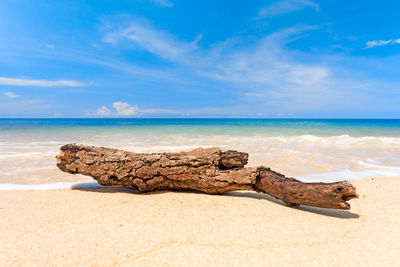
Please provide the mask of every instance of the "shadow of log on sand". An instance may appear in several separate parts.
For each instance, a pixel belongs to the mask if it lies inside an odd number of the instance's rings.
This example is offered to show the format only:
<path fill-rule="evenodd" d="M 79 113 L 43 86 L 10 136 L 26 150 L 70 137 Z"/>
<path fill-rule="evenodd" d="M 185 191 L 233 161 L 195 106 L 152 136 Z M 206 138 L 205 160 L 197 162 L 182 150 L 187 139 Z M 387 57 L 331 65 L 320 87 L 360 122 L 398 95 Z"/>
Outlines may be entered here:
<path fill-rule="evenodd" d="M 123 193 L 136 195 L 136 194 L 145 196 L 148 195 L 153 195 L 166 193 L 171 191 L 166 190 L 143 193 L 134 188 L 122 186 L 102 186 L 97 183 L 81 183 L 73 186 L 72 189 L 81 191 L 97 193 Z M 301 211 L 332 217 L 343 219 L 358 219 L 361 215 L 345 210 L 326 209 L 314 207 L 299 206 L 295 206 L 294 209 Z M 280 200 L 268 195 L 255 192 L 247 191 L 235 191 L 221 194 L 232 197 L 247 198 L 251 198 L 261 200 L 265 200 L 279 205 L 286 206 L 286 203 Z M 179 193 L 204 194 L 201 192 L 186 190 L 181 192 L 177 191 L 173 191 Z"/>

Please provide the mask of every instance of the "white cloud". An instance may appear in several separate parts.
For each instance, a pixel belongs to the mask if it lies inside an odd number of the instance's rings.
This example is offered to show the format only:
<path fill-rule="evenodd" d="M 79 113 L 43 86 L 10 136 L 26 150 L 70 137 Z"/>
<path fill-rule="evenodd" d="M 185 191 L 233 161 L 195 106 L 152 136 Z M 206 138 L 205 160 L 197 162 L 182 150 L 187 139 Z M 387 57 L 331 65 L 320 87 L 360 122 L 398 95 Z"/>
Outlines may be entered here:
<path fill-rule="evenodd" d="M 118 28 L 105 36 L 118 45 L 121 38 L 125 38 L 149 52 L 172 63 L 165 70 L 174 77 L 181 77 L 190 86 L 201 88 L 205 86 L 219 88 L 223 87 L 232 90 L 232 98 L 241 98 L 239 106 L 235 107 L 235 114 L 247 113 L 250 109 L 255 115 L 258 111 L 266 114 L 263 109 L 267 107 L 277 113 L 293 114 L 294 111 L 312 115 L 312 110 L 326 111 L 326 105 L 338 110 L 339 114 L 344 110 L 358 112 L 355 105 L 352 105 L 350 99 L 358 98 L 363 99 L 363 103 L 370 103 L 372 98 L 369 91 L 373 91 L 374 85 L 372 78 L 361 76 L 359 72 L 340 66 L 337 62 L 343 59 L 332 55 L 324 55 L 304 52 L 290 48 L 288 44 L 309 34 L 313 30 L 320 29 L 316 26 L 296 27 L 288 28 L 265 36 L 261 38 L 237 37 L 203 47 L 197 42 L 189 42 L 181 40 L 177 37 L 148 25 L 150 23 L 140 23 Z M 155 109 L 141 110 L 137 109 L 138 114 L 167 114 Z M 182 111 L 175 114 L 197 114 L 197 112 Z M 226 114 L 230 111 L 224 107 L 221 112 Z M 128 38 L 133 30 L 135 38 Z M 136 28 L 141 34 L 139 39 L 136 34 Z M 141 40 L 150 35 L 149 40 Z"/>
<path fill-rule="evenodd" d="M 2 94 L 10 98 L 17 98 L 21 96 L 19 95 L 18 95 L 12 92 L 6 92 Z"/>
<path fill-rule="evenodd" d="M 153 2 L 159 5 L 166 7 L 172 7 L 174 6 L 173 2 L 172 2 L 168 0 L 150 0 Z"/>
<path fill-rule="evenodd" d="M 230 40 L 215 44 L 208 49 L 203 49 L 197 45 L 202 36 L 198 35 L 193 42 L 183 42 L 170 34 L 145 25 L 149 23 L 135 23 L 106 35 L 105 40 L 112 42 L 117 42 L 119 38 L 127 38 L 154 55 L 182 65 L 196 75 L 205 76 L 215 80 L 228 82 L 238 86 L 263 88 L 263 90 L 286 88 L 297 86 L 307 87 L 320 85 L 329 75 L 328 67 L 299 63 L 290 57 L 288 51 L 284 49 L 285 45 L 305 32 L 317 29 L 313 26 L 301 27 L 293 27 L 269 35 L 251 45 L 243 46 L 239 39 L 234 41 Z"/>
<path fill-rule="evenodd" d="M 110 116 L 111 114 L 111 110 L 106 107 L 107 106 L 103 106 L 99 108 L 98 107 L 97 113 L 96 111 L 95 115 L 100 116 Z"/>
<path fill-rule="evenodd" d="M 264 7 L 260 10 L 258 14 L 258 18 L 262 18 L 275 16 L 284 14 L 296 11 L 301 10 L 308 7 L 311 8 L 316 9 L 314 10 L 319 11 L 319 7 L 318 3 L 315 2 L 310 0 L 282 0 L 269 5 Z"/>
<path fill-rule="evenodd" d="M 367 48 L 370 48 L 379 46 L 383 46 L 391 44 L 400 44 L 400 37 L 399 39 L 385 40 L 380 40 L 368 41 L 366 44 Z"/>
<path fill-rule="evenodd" d="M 133 106 L 126 102 L 123 102 L 119 101 L 117 102 L 113 102 L 112 105 L 114 109 L 114 111 L 111 110 L 105 106 L 100 106 L 102 107 L 98 108 L 96 112 L 91 114 L 91 115 L 103 117 L 120 116 L 129 116 L 147 114 L 171 115 L 183 115 L 181 116 L 187 115 L 187 113 L 182 111 L 177 111 L 179 110 L 153 108 L 147 109 L 139 109 L 137 105 Z"/>
<path fill-rule="evenodd" d="M 79 87 L 88 85 L 90 85 L 85 83 L 77 81 L 71 80 L 57 80 L 53 81 L 49 80 L 42 80 L 22 79 L 16 78 L 0 77 L 0 84 L 2 85 L 17 86 L 23 86 L 44 87 Z"/>
<path fill-rule="evenodd" d="M 270 35 L 259 41 L 252 46 L 232 51 L 228 50 L 222 45 L 219 49 L 220 51 L 218 60 L 212 64 L 217 68 L 207 74 L 216 79 L 226 81 L 243 88 L 266 91 L 271 90 L 284 90 L 284 91 L 305 89 L 310 90 L 325 83 L 330 73 L 329 68 L 315 64 L 309 64 L 301 63 L 293 59 L 290 52 L 285 48 L 284 44 L 295 38 L 295 36 L 314 29 L 313 27 L 294 27 Z"/>
<path fill-rule="evenodd" d="M 289 28 L 266 36 L 250 44 L 243 45 L 242 40 L 238 39 L 217 43 L 206 49 L 199 47 L 197 43 L 201 35 L 193 42 L 189 43 L 179 40 L 175 37 L 162 31 L 157 30 L 151 27 L 145 27 L 146 23 L 135 24 L 128 27 L 108 36 L 113 36 L 113 40 L 117 42 L 116 36 L 122 36 L 126 37 L 155 55 L 178 64 L 185 69 L 186 74 L 188 70 L 193 74 L 233 85 L 243 91 L 243 95 L 262 92 L 264 96 L 280 96 L 284 98 L 296 91 L 311 94 L 316 90 L 323 90 L 329 81 L 331 72 L 329 67 L 308 63 L 302 63 L 294 59 L 290 50 L 285 49 L 285 45 L 298 38 L 306 32 L 317 29 L 313 26 Z"/>
<path fill-rule="evenodd" d="M 110 68 L 128 73 L 135 76 L 137 78 L 142 79 L 146 79 L 151 81 L 158 80 L 163 80 L 176 83 L 186 83 L 182 78 L 177 77 L 170 71 L 157 69 L 135 65 L 122 61 L 118 61 L 113 59 L 103 58 L 92 58 L 83 56 L 78 56 L 73 59 L 88 63 L 103 66 Z"/>
<path fill-rule="evenodd" d="M 123 116 L 130 116 L 138 114 L 138 107 L 136 106 L 132 106 L 129 104 L 125 102 L 114 102 L 112 105 L 116 111 L 116 115 Z"/>
<path fill-rule="evenodd" d="M 128 39 L 141 48 L 164 59 L 175 61 L 181 61 L 191 53 L 198 48 L 198 43 L 201 39 L 202 35 L 197 35 L 193 41 L 187 42 L 179 40 L 166 31 L 159 30 L 147 25 L 149 23 L 143 22 L 131 22 L 128 27 L 124 27 L 107 33 L 103 40 L 105 42 L 116 43 L 121 39 Z"/>
<path fill-rule="evenodd" d="M 48 44 L 45 46 L 49 49 L 55 49 L 55 46 L 50 44 Z"/>

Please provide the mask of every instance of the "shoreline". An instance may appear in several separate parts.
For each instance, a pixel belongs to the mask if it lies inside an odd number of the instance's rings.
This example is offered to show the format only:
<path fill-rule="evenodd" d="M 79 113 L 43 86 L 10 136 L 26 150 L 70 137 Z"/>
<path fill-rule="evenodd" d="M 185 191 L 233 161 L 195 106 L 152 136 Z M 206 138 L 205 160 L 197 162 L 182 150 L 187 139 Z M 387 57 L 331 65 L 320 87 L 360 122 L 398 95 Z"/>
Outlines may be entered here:
<path fill-rule="evenodd" d="M 316 181 L 327 182 L 337 180 L 383 176 L 400 176 L 400 137 L 359 137 L 343 136 L 321 137 L 306 135 L 284 137 L 274 136 L 267 137 L 250 133 L 243 135 L 220 135 L 211 133 L 190 135 L 169 133 L 158 134 L 149 129 L 144 132 L 127 132 L 116 131 L 111 133 L 105 130 L 96 132 L 94 135 L 81 132 L 76 128 L 71 127 L 72 134 L 57 131 L 53 132 L 43 129 L 38 132 L 21 133 L 21 135 L 9 134 L 4 136 L 0 150 L 1 183 L 32 184 L 62 182 L 91 182 L 92 180 L 83 176 L 74 176 L 59 171 L 56 166 L 55 156 L 59 153 L 60 146 L 64 144 L 75 143 L 107 147 L 138 153 L 171 152 L 189 151 L 201 147 L 220 147 L 224 150 L 235 150 L 249 153 L 248 167 L 266 165 L 273 170 L 306 182 L 312 182 Z"/>
<path fill-rule="evenodd" d="M 315 266 L 360 265 L 399 265 L 400 245 L 396 237 L 400 235 L 400 216 L 397 211 L 400 204 L 400 197 L 397 191 L 400 186 L 400 177 L 357 180 L 353 182 L 361 198 L 350 201 L 352 207 L 351 211 L 323 209 L 303 206 L 290 208 L 268 195 L 245 191 L 233 192 L 223 195 L 211 195 L 189 192 L 159 192 L 147 194 L 133 192 L 129 189 L 108 187 L 67 190 L 29 191 L 1 191 L 0 196 L 0 244 L 0 262 L 5 266 L 18 265 L 88 265 L 99 266 L 130 265 L 182 266 L 187 265 L 212 266 L 231 265 L 262 265 L 267 264 Z"/>

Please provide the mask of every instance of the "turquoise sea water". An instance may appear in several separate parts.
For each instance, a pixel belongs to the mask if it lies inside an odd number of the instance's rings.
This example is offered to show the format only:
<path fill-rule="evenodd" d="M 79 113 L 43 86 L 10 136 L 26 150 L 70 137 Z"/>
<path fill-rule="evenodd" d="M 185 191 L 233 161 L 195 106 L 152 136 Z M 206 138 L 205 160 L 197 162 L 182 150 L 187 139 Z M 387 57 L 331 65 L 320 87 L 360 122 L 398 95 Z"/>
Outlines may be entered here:
<path fill-rule="evenodd" d="M 290 176 L 306 181 L 332 181 L 345 179 L 349 180 L 373 177 L 400 177 L 400 120 L 354 119 L 143 119 L 0 119 L 0 189 L 18 189 L 22 188 L 47 189 L 62 187 L 68 187 L 77 182 L 92 182 L 91 178 L 79 175 L 72 175 L 59 171 L 56 167 L 55 157 L 59 151 L 60 146 L 70 143 L 110 147 L 139 153 L 187 151 L 199 147 L 220 147 L 224 150 L 231 149 L 250 153 L 248 166 L 264 165 Z"/>
<path fill-rule="evenodd" d="M 237 135 L 260 134 L 274 136 L 315 135 L 320 136 L 348 135 L 355 136 L 400 136 L 400 119 L 0 119 L 0 133 L 24 131 L 86 131 L 132 131 L 143 132 L 188 133 L 211 134 L 228 134 Z"/>

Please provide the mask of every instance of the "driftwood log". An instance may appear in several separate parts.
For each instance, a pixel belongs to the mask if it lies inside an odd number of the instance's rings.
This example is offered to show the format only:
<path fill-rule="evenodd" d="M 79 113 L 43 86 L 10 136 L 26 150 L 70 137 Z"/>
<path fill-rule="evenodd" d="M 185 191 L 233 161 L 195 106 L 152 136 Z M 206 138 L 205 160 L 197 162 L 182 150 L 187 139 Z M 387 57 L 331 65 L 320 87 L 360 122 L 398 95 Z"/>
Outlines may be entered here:
<path fill-rule="evenodd" d="M 129 152 L 108 148 L 69 144 L 61 147 L 61 151 L 57 158 L 57 167 L 63 171 L 75 174 L 89 175 L 97 180 L 99 184 L 107 186 L 119 185 L 133 187 L 142 192 L 162 190 L 194 190 L 212 194 L 220 194 L 228 191 L 241 190 L 251 190 L 268 194 L 281 200 L 291 206 L 296 205 L 305 205 L 325 208 L 350 209 L 350 204 L 345 201 L 358 197 L 355 188 L 349 183 L 345 181 L 330 183 L 304 183 L 293 178 L 289 178 L 266 167 L 244 167 L 248 160 L 248 153 L 233 151 L 222 151 L 218 148 L 200 148 L 189 152 L 169 153 L 153 153 L 149 154 Z"/>

